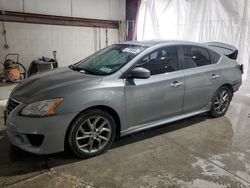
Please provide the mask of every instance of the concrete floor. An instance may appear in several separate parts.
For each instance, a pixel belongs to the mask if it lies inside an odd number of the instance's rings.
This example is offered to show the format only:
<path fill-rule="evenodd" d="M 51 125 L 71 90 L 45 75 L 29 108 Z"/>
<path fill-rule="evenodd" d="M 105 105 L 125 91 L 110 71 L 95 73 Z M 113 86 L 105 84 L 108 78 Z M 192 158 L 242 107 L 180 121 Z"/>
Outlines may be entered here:
<path fill-rule="evenodd" d="M 65 152 L 57 154 L 45 156 L 39 156 L 30 154 L 13 147 L 11 147 L 4 127 L 2 117 L 0 123 L 0 187 L 8 186 L 13 187 L 97 187 L 195 187 L 216 187 L 220 188 L 225 187 L 250 187 L 250 92 L 247 87 L 242 87 L 241 91 L 236 93 L 229 110 L 225 117 L 215 119 L 211 118 L 204 114 L 135 134 L 117 140 L 109 151 L 104 154 L 91 159 L 81 160 L 76 158 L 69 152 Z"/>

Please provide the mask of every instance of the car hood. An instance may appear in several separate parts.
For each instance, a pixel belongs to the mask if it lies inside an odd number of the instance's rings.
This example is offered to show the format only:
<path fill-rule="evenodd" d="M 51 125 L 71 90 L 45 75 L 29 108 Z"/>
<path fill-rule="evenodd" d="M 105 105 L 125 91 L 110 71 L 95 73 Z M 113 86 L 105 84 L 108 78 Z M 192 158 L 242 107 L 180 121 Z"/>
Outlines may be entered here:
<path fill-rule="evenodd" d="M 30 77 L 15 87 L 10 96 L 22 102 L 27 102 L 27 103 L 39 100 L 49 99 L 53 98 L 62 97 L 77 90 L 81 90 L 91 85 L 95 85 L 99 83 L 103 78 L 100 76 L 91 75 L 77 72 L 66 67 L 64 68 L 60 68 L 50 71 L 38 74 Z"/>

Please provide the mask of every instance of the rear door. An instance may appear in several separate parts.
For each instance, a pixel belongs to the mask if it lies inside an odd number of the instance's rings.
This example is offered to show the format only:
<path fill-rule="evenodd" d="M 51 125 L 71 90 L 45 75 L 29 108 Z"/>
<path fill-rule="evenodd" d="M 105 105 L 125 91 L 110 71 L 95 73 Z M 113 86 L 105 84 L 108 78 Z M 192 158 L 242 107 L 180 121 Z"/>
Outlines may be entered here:
<path fill-rule="evenodd" d="M 182 69 L 184 70 L 185 88 L 184 102 L 183 109 L 183 113 L 188 113 L 194 111 L 202 110 L 208 108 L 212 99 L 214 93 L 218 86 L 220 77 L 218 73 L 216 63 L 218 60 L 219 54 L 216 60 L 214 60 L 212 54 L 208 49 L 197 46 L 182 45 L 181 49 Z"/>
<path fill-rule="evenodd" d="M 125 92 L 126 96 L 126 102 L 127 122 L 130 127 L 163 119 L 172 116 L 179 115 L 182 113 L 182 109 L 184 92 L 184 86 L 183 71 L 179 69 L 179 63 L 178 50 L 176 46 L 172 47 L 166 47 L 155 51 L 151 53 L 137 63 L 137 67 L 142 67 L 147 69 L 151 71 L 151 76 L 147 79 L 140 79 L 126 80 Z"/>

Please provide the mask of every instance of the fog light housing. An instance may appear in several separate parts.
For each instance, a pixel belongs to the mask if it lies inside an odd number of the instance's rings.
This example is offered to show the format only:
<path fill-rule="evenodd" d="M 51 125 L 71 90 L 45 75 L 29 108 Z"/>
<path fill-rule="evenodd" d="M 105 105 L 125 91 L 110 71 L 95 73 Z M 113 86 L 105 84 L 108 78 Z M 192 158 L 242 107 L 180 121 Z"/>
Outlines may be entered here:
<path fill-rule="evenodd" d="M 27 137 L 31 145 L 37 147 L 41 146 L 42 143 L 44 139 L 44 136 L 43 135 L 33 134 L 26 134 Z"/>
<path fill-rule="evenodd" d="M 24 138 L 23 140 L 22 136 L 18 135 L 15 135 L 14 140 L 15 138 L 15 142 L 19 144 L 23 144 L 24 142 Z"/>

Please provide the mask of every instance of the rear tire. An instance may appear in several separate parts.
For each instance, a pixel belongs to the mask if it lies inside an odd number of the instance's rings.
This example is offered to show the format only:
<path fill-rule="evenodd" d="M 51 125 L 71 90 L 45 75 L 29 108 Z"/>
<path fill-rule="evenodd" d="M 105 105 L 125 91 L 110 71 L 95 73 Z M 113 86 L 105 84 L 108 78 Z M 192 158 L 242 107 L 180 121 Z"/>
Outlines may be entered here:
<path fill-rule="evenodd" d="M 95 156 L 104 153 L 111 145 L 113 141 L 115 136 L 116 130 L 115 122 L 112 116 L 108 113 L 102 110 L 96 109 L 91 110 L 84 112 L 74 120 L 70 126 L 68 135 L 67 136 L 68 144 L 70 148 L 78 157 L 83 158 L 87 158 Z"/>
<path fill-rule="evenodd" d="M 228 87 L 224 86 L 222 86 L 216 91 L 212 101 L 212 107 L 211 105 L 210 115 L 213 117 L 219 117 L 224 116 L 227 111 L 231 101 L 233 93 L 232 92 Z"/>

